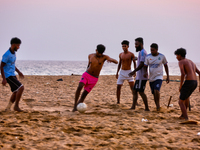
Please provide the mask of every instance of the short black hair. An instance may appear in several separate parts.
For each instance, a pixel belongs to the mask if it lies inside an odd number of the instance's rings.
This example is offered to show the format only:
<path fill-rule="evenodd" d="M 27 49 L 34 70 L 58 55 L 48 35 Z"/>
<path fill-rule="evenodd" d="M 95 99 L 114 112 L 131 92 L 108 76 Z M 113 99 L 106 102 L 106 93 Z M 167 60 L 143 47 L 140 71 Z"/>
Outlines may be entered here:
<path fill-rule="evenodd" d="M 184 59 L 186 54 L 186 49 L 182 48 L 177 49 L 174 53 L 176 55 L 181 55 Z"/>
<path fill-rule="evenodd" d="M 156 43 L 152 43 L 150 47 L 153 48 L 157 49 L 158 51 L 158 45 Z"/>
<path fill-rule="evenodd" d="M 15 37 L 11 39 L 10 43 L 11 45 L 14 44 L 21 44 L 21 40 L 19 38 Z"/>
<path fill-rule="evenodd" d="M 143 42 L 143 38 L 141 37 L 139 37 L 134 40 L 137 41 L 142 44 L 145 44 Z"/>
<path fill-rule="evenodd" d="M 103 54 L 106 48 L 104 45 L 100 44 L 98 45 L 97 46 L 97 51 L 101 54 Z"/>
<path fill-rule="evenodd" d="M 125 40 L 124 40 L 120 43 L 123 45 L 124 44 L 129 46 L 129 41 Z"/>

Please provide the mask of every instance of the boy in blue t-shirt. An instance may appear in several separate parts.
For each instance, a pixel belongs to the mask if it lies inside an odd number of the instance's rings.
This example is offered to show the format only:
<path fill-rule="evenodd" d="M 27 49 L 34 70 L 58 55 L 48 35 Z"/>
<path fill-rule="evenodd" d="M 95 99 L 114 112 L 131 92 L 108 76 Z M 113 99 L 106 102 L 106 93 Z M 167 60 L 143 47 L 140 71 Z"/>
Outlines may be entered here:
<path fill-rule="evenodd" d="M 20 47 L 21 41 L 20 39 L 15 37 L 16 38 L 12 38 L 10 42 L 11 46 L 6 52 L 3 56 L 2 58 L 1 65 L 1 75 L 3 79 L 2 83 L 4 87 L 5 86 L 7 82 L 10 86 L 13 93 L 11 96 L 8 106 L 6 107 L 6 111 L 9 111 L 11 107 L 11 105 L 15 102 L 14 110 L 17 111 L 22 111 L 19 107 L 19 102 L 24 89 L 24 87 L 18 80 L 15 74 L 15 70 L 18 73 L 21 78 L 24 78 L 24 76 L 18 69 L 15 65 L 16 58 L 16 54 L 15 53 Z"/>

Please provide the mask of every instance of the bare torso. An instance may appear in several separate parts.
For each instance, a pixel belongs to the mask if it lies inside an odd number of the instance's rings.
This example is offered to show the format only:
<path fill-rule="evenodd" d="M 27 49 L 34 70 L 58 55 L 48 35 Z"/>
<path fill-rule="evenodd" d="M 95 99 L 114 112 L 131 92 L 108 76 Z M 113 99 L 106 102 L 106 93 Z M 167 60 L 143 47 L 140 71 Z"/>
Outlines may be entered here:
<path fill-rule="evenodd" d="M 107 58 L 107 56 L 105 55 L 100 56 L 102 57 L 97 57 L 95 53 L 94 54 L 90 54 L 89 56 L 89 60 L 87 72 L 92 75 L 95 76 L 99 76 L 99 75 L 104 63 Z"/>
<path fill-rule="evenodd" d="M 134 54 L 128 51 L 127 53 L 122 52 L 122 54 L 121 52 L 119 56 L 121 60 L 121 69 L 124 70 L 130 70 L 131 68 L 131 63 L 134 57 L 135 57 Z"/>
<path fill-rule="evenodd" d="M 179 61 L 179 65 L 181 72 L 181 74 L 185 74 L 185 80 L 197 80 L 196 71 L 196 65 L 190 60 L 185 58 L 185 59 Z"/>

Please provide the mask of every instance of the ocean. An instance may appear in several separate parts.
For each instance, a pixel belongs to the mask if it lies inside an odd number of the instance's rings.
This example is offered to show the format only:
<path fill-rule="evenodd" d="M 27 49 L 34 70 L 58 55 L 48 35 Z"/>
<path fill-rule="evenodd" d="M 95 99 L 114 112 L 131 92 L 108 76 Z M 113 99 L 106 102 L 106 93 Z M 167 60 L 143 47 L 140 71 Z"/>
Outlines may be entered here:
<path fill-rule="evenodd" d="M 83 72 L 85 72 L 87 67 L 88 63 L 87 61 L 43 61 L 21 60 L 17 60 L 16 63 L 17 68 L 25 75 L 72 75 L 70 74 L 78 75 L 82 75 Z M 115 75 L 117 70 L 117 67 L 118 65 L 111 63 L 105 62 L 100 74 L 101 75 Z M 180 71 L 178 66 L 178 62 L 170 62 L 168 63 L 169 69 L 169 74 L 172 75 L 180 75 Z M 200 63 L 197 63 L 197 67 L 200 68 Z M 164 70 L 163 68 L 164 74 L 165 75 L 166 75 Z"/>

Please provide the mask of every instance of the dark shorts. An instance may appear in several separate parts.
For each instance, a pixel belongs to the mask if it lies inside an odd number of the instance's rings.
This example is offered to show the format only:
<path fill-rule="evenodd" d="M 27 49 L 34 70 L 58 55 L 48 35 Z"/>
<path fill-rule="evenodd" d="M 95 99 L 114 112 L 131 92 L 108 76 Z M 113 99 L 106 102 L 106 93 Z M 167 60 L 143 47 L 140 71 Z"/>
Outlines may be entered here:
<path fill-rule="evenodd" d="M 162 85 L 162 81 L 163 80 L 160 79 L 156 80 L 152 82 L 150 82 L 150 86 L 152 94 L 154 94 L 154 90 L 156 90 L 160 91 L 161 85 Z"/>
<path fill-rule="evenodd" d="M 20 87 L 23 86 L 19 81 L 18 81 L 16 76 L 11 76 L 7 78 L 6 77 L 7 82 L 10 86 L 12 92 L 17 92 Z"/>
<path fill-rule="evenodd" d="M 182 100 L 184 100 L 188 99 L 195 89 L 196 89 L 197 85 L 197 81 L 195 80 L 185 80 L 184 84 L 183 84 L 181 89 L 180 92 L 180 97 L 178 97 Z"/>
<path fill-rule="evenodd" d="M 144 92 L 146 85 L 147 80 L 136 80 L 134 85 L 133 90 L 135 90 L 139 92 Z"/>

